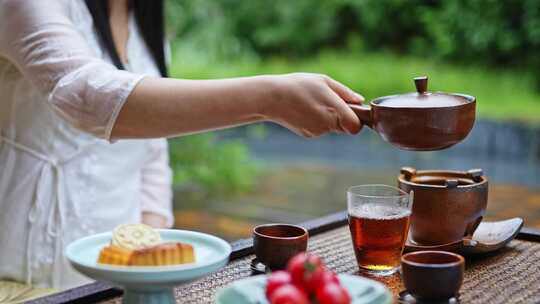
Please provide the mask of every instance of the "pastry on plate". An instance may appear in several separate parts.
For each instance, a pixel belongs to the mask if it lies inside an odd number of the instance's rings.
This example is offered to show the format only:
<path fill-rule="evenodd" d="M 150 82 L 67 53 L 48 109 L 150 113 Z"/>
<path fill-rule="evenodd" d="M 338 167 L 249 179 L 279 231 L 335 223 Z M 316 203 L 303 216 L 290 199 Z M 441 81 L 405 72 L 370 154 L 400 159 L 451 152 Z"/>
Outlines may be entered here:
<path fill-rule="evenodd" d="M 159 232 L 151 227 L 147 225 L 143 224 L 123 224 L 116 227 L 113 231 L 111 244 L 130 250 L 133 250 L 145 248 L 160 244 L 161 242 L 161 238 Z"/>
<path fill-rule="evenodd" d="M 97 263 L 113 265 L 134 266 L 159 266 L 185 264 L 195 262 L 195 255 L 193 246 L 187 243 L 175 242 L 169 242 L 163 243 L 159 233 L 151 227 L 143 224 L 124 224 L 115 228 L 112 234 L 111 244 L 103 248 L 100 252 Z"/>
<path fill-rule="evenodd" d="M 125 249 L 121 247 L 113 245 L 110 245 L 103 248 L 100 253 L 98 259 L 98 263 L 116 265 L 128 265 L 130 264 L 133 252 L 132 250 Z"/>
<path fill-rule="evenodd" d="M 191 245 L 178 242 L 176 243 L 165 243 L 150 247 L 133 251 L 133 256 L 132 254 L 130 265 L 147 266 L 160 266 L 193 263 L 195 260 L 193 248 Z"/>

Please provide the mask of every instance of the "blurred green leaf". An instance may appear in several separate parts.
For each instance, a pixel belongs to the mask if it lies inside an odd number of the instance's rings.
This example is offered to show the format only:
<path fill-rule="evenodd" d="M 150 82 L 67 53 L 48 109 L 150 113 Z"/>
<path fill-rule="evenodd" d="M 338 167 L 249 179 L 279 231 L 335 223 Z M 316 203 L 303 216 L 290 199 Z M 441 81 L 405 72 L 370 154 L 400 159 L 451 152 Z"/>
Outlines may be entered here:
<path fill-rule="evenodd" d="M 239 141 L 218 141 L 213 133 L 202 134 L 187 136 L 169 140 L 171 164 L 174 172 L 174 183 L 177 185 L 191 185 L 204 189 L 207 195 L 228 195 L 250 191 L 253 187 L 260 170 L 260 164 L 250 158 L 249 152 L 246 146 Z"/>

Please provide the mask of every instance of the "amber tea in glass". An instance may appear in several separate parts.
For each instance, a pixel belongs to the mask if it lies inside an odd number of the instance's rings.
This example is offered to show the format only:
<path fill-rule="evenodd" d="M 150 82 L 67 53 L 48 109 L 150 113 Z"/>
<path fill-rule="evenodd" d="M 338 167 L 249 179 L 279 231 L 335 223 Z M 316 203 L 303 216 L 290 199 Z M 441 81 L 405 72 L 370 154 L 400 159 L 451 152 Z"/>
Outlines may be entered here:
<path fill-rule="evenodd" d="M 379 275 L 388 275 L 398 271 L 401 256 L 408 232 L 412 201 L 408 194 L 397 188 L 384 185 L 363 185 L 349 188 L 348 193 L 348 208 L 349 224 L 356 258 L 361 271 Z"/>

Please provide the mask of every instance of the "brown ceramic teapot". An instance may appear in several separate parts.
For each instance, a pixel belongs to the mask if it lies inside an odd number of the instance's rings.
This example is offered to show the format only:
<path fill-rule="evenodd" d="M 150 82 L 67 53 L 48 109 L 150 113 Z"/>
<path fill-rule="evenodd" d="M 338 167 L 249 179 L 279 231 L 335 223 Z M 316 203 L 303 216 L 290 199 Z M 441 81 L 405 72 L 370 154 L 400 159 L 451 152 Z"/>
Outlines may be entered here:
<path fill-rule="evenodd" d="M 452 94 L 439 92 L 431 93 L 427 92 L 427 76 L 414 78 L 417 92 L 406 94 L 381 97 L 370 102 L 370 106 L 358 105 L 349 105 L 363 123 L 380 134 L 383 139 L 401 149 L 419 151 L 439 150 L 452 146 L 465 138 L 473 127 L 475 116 L 475 109 L 476 101 L 475 97 L 461 94 Z"/>

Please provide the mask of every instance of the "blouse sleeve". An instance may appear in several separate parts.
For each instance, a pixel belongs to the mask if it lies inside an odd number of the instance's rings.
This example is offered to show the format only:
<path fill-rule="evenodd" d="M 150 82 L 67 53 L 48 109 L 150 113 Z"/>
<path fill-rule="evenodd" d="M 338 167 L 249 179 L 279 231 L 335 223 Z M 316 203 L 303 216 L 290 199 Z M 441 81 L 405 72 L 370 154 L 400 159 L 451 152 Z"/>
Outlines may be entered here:
<path fill-rule="evenodd" d="M 76 127 L 104 139 L 110 140 L 111 131 L 120 110 L 130 93 L 143 76 L 120 70 L 99 58 L 96 52 L 92 50 L 70 20 L 65 3 L 59 0 L 0 0 L 0 54 L 15 64 L 24 76 L 37 88 L 47 96 L 47 100 L 57 113 Z"/>
<path fill-rule="evenodd" d="M 141 208 L 141 212 L 148 212 L 160 215 L 166 218 L 166 226 L 172 227 L 174 220 L 172 209 L 172 171 L 169 165 L 168 147 L 166 139 L 149 140 L 150 150 L 149 157 L 142 170 L 142 185 Z"/>

